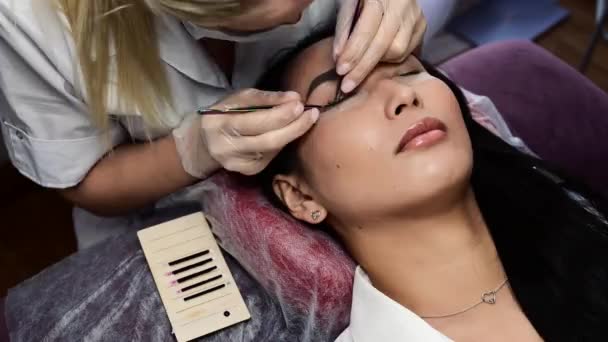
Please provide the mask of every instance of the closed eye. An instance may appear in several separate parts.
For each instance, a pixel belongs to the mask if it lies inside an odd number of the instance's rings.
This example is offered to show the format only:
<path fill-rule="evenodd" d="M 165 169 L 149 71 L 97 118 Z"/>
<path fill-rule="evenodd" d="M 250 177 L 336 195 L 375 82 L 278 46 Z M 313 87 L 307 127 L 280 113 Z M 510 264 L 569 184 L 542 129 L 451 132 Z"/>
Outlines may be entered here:
<path fill-rule="evenodd" d="M 340 104 L 348 100 L 357 94 L 357 93 L 358 92 L 354 91 L 349 94 L 348 94 L 340 100 L 336 101 L 333 101 L 325 105 L 320 109 L 321 113 L 327 111 Z M 406 73 L 400 74 L 399 77 L 405 77 L 414 76 L 420 74 L 424 72 L 424 70 L 414 70 Z"/>
<path fill-rule="evenodd" d="M 326 111 L 348 100 L 358 93 L 355 91 L 354 91 L 349 94 L 348 94 L 339 100 L 335 101 L 333 101 L 324 106 L 322 111 Z"/>
<path fill-rule="evenodd" d="M 333 101 L 328 104 L 324 106 L 324 110 L 327 110 L 347 100 L 353 96 L 356 95 L 356 91 L 352 92 L 345 97 L 341 100 L 337 101 Z M 406 73 L 400 74 L 399 77 L 406 77 L 418 75 L 424 72 L 426 70 L 414 70 Z"/>
<path fill-rule="evenodd" d="M 417 75 L 425 71 L 423 70 L 413 70 L 415 71 L 411 71 L 403 74 L 398 75 L 401 77 L 405 77 Z"/>

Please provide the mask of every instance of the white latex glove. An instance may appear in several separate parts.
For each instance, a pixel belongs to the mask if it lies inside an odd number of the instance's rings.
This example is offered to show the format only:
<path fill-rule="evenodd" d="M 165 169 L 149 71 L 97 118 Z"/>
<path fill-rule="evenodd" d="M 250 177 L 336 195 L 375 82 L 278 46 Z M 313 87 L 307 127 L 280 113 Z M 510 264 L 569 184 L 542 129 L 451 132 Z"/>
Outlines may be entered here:
<path fill-rule="evenodd" d="M 337 71 L 339 75 L 346 75 L 342 84 L 342 91 L 347 93 L 356 88 L 375 67 L 380 61 L 397 63 L 403 61 L 421 45 L 426 30 L 427 24 L 425 17 L 416 0 L 363 0 L 363 10 L 349 39 L 349 32 L 358 0 L 341 0 L 334 44 L 334 58 L 337 64 Z"/>
<path fill-rule="evenodd" d="M 172 133 L 184 168 L 190 175 L 200 179 L 205 178 L 220 167 L 247 175 L 253 175 L 261 172 L 280 151 L 283 147 L 305 134 L 319 118 L 319 111 L 315 109 L 305 112 L 299 94 L 294 92 L 269 92 L 252 89 L 248 89 L 233 94 L 210 108 L 223 109 L 254 106 L 276 106 L 272 109 L 240 114 L 191 115 Z"/>

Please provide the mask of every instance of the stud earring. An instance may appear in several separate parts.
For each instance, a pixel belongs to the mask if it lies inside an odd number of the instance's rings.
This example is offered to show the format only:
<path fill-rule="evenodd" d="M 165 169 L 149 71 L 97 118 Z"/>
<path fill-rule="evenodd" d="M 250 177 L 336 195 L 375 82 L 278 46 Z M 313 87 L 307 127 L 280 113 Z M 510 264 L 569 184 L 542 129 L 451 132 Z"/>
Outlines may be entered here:
<path fill-rule="evenodd" d="M 311 218 L 314 220 L 312 221 L 317 221 L 321 216 L 321 211 L 317 210 L 311 213 Z"/>

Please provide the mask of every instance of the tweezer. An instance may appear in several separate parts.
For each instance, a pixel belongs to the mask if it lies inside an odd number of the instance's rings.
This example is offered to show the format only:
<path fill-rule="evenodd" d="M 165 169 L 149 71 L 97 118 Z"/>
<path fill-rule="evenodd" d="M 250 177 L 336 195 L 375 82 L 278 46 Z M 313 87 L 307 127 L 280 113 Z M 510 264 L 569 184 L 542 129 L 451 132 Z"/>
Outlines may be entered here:
<path fill-rule="evenodd" d="M 360 16 L 363 9 L 363 2 L 360 0 L 358 0 L 356 9 L 353 18 L 349 32 L 349 39 L 352 34 L 355 28 Z M 338 83 L 336 95 L 334 102 L 338 102 L 342 100 L 345 96 L 345 95 L 341 89 L 344 78 L 344 76 L 340 76 L 338 79 Z"/>
<path fill-rule="evenodd" d="M 222 109 L 208 109 L 204 108 L 197 110 L 197 113 L 201 115 L 226 114 L 250 113 L 263 110 L 267 110 L 275 108 L 275 106 L 253 106 L 249 107 L 230 108 Z M 328 106 L 312 105 L 304 105 L 304 111 L 310 110 L 316 108 L 322 111 Z"/>

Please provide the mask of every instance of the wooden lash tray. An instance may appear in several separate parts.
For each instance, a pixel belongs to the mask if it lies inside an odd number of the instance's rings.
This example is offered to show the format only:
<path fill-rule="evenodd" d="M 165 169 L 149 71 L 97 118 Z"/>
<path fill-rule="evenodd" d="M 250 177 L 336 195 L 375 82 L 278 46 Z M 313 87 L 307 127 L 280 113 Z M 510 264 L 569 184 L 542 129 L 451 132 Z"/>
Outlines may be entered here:
<path fill-rule="evenodd" d="M 250 314 L 223 257 L 222 253 L 202 213 L 197 213 L 139 231 L 138 236 L 158 290 L 178 342 L 189 341 L 250 319 Z"/>

